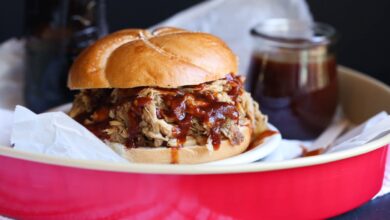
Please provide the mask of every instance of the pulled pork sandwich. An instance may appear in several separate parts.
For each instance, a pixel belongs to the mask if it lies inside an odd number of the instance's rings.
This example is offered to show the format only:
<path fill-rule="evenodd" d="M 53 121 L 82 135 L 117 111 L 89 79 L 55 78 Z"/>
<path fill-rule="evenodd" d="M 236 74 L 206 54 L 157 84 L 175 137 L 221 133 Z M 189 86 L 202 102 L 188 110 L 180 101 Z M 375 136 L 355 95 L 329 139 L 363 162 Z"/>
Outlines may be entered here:
<path fill-rule="evenodd" d="M 212 35 L 173 28 L 161 28 L 151 32 L 146 30 L 136 29 L 123 30 L 109 35 L 99 40 L 80 54 L 71 68 L 68 80 L 68 87 L 81 90 L 74 100 L 70 115 L 129 161 L 145 163 L 202 163 L 227 158 L 245 151 L 254 137 L 266 128 L 266 118 L 260 113 L 258 105 L 244 89 L 242 76 L 234 75 L 237 71 L 237 58 L 222 40 Z"/>

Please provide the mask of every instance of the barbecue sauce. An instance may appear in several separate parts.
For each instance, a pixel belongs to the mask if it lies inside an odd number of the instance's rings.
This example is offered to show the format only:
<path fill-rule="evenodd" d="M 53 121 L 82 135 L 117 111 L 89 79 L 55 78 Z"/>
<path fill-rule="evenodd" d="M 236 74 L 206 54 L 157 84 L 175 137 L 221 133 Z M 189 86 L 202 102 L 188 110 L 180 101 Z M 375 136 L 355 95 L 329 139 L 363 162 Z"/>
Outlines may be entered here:
<path fill-rule="evenodd" d="M 302 157 L 306 157 L 315 156 L 322 154 L 324 152 L 324 148 L 319 148 L 314 150 L 310 150 L 306 147 L 302 145 L 300 145 L 300 146 L 302 150 Z"/>
<path fill-rule="evenodd" d="M 216 95 L 209 93 L 200 93 L 196 92 L 192 93 L 180 91 L 176 89 L 169 89 L 170 92 L 162 96 L 164 102 L 168 107 L 167 109 L 161 112 L 163 116 L 172 121 L 176 126 L 173 131 L 178 143 L 178 147 L 182 147 L 185 142 L 191 127 L 191 120 L 197 120 L 210 126 L 210 136 L 214 150 L 218 150 L 221 142 L 221 128 L 227 118 L 231 119 L 238 124 L 239 114 L 236 104 L 237 96 L 242 93 L 242 81 L 238 76 L 227 75 L 228 85 L 229 83 L 231 88 L 228 93 L 231 97 L 234 103 L 220 102 L 217 100 Z M 194 90 L 201 90 L 202 85 L 198 85 Z"/>
<path fill-rule="evenodd" d="M 250 150 L 256 147 L 264 142 L 265 138 L 269 137 L 280 132 L 272 130 L 266 130 L 264 131 L 259 134 L 255 138 L 251 143 L 247 150 Z"/>
<path fill-rule="evenodd" d="M 86 112 L 79 114 L 74 119 L 84 126 L 94 134 L 100 139 L 104 140 L 109 138 L 109 136 L 104 130 L 109 127 L 108 115 L 109 113 L 109 105 L 108 98 L 111 90 L 107 89 L 102 89 L 98 94 L 92 94 L 91 91 L 85 91 L 86 95 L 87 95 L 91 98 L 91 102 L 92 112 Z"/>
<path fill-rule="evenodd" d="M 255 79 L 252 82 L 252 93 L 256 101 L 258 101 L 264 114 L 268 115 L 270 123 L 278 127 L 284 138 L 301 139 L 312 139 L 319 135 L 329 124 L 334 114 L 337 103 L 337 84 L 336 63 L 334 57 L 320 58 L 306 61 L 290 59 L 282 60 L 277 57 L 263 57 L 256 54 L 252 60 L 251 69 L 249 74 Z"/>
<path fill-rule="evenodd" d="M 138 88 L 133 89 L 119 90 L 118 100 L 114 103 L 111 102 L 111 98 L 110 96 L 113 90 L 111 89 L 102 89 L 99 93 L 95 94 L 91 93 L 91 91 L 85 91 L 87 95 L 91 98 L 91 105 L 92 109 L 91 111 L 80 114 L 75 117 L 75 120 L 82 124 L 89 130 L 96 135 L 99 139 L 106 140 L 110 140 L 109 135 L 104 131 L 110 127 L 109 120 L 109 109 L 116 108 L 126 102 L 130 103 L 130 107 L 127 114 L 128 118 L 128 133 L 129 137 L 125 144 L 129 148 L 143 145 L 139 141 L 139 135 L 142 135 L 139 128 L 139 124 L 142 119 L 141 117 L 143 108 L 147 103 L 152 100 L 148 97 L 138 97 L 138 92 L 142 89 Z"/>
<path fill-rule="evenodd" d="M 178 147 L 172 147 L 170 148 L 171 154 L 171 162 L 172 164 L 176 164 L 179 163 L 179 151 Z"/>
<path fill-rule="evenodd" d="M 142 112 L 145 105 L 152 101 L 151 98 L 147 97 L 140 97 L 130 96 L 129 100 L 131 104 L 130 108 L 128 112 L 128 136 L 129 136 L 126 143 L 126 146 L 131 148 L 132 147 L 142 146 L 143 144 L 144 143 L 140 143 L 140 135 L 142 135 L 139 125 L 142 119 Z"/>
<path fill-rule="evenodd" d="M 226 77 L 229 88 L 228 94 L 234 103 L 221 102 L 216 98 L 217 94 L 213 94 L 209 91 L 200 92 L 204 85 L 191 86 L 191 92 L 178 89 L 154 88 L 162 92 L 162 98 L 166 107 L 163 109 L 156 109 L 157 114 L 157 118 L 166 120 L 174 125 L 173 134 L 177 141 L 177 145 L 171 149 L 172 163 L 178 162 L 178 148 L 183 146 L 190 131 L 192 124 L 192 120 L 198 120 L 198 122 L 207 124 L 210 129 L 210 133 L 211 143 L 214 149 L 218 151 L 221 141 L 221 128 L 227 119 L 231 119 L 234 123 L 239 124 L 239 114 L 237 104 L 237 97 L 243 93 L 243 83 L 239 76 L 233 76 L 229 74 Z M 75 119 L 82 124 L 99 138 L 109 140 L 109 136 L 103 131 L 109 127 L 109 109 L 118 107 L 126 103 L 131 103 L 127 114 L 128 120 L 127 122 L 128 138 L 125 145 L 130 148 L 146 145 L 142 141 L 142 132 L 139 125 L 142 120 L 142 114 L 144 107 L 153 100 L 148 97 L 139 97 L 138 93 L 145 87 L 126 89 L 117 90 L 118 94 L 118 99 L 113 103 L 110 96 L 113 90 L 112 89 L 102 90 L 96 98 L 94 94 L 89 94 L 92 98 L 92 111 L 78 115 Z M 168 146 L 165 141 L 163 145 Z"/>

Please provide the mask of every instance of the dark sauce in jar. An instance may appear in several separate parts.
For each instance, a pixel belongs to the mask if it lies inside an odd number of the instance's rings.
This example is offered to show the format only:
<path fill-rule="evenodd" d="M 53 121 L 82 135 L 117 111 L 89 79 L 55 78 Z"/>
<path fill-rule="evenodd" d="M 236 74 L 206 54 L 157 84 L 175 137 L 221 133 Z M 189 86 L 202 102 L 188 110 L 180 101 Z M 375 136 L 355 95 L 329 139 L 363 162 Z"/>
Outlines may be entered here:
<path fill-rule="evenodd" d="M 337 104 L 337 86 L 336 61 L 332 56 L 306 60 L 302 58 L 282 60 L 283 57 L 270 57 L 258 55 L 253 55 L 251 66 L 249 73 L 254 80 L 252 82 L 252 93 L 255 99 L 259 102 L 262 112 L 269 116 L 269 121 L 277 127 L 284 138 L 305 139 L 312 139 L 319 135 L 330 123 L 335 112 Z"/>

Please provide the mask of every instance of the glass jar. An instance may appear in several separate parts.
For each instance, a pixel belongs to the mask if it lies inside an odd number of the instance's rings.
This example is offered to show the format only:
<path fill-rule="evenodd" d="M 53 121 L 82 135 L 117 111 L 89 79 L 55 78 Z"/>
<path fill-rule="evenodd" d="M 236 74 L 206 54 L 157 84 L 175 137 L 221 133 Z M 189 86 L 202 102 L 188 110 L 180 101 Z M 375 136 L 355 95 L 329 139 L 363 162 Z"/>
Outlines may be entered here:
<path fill-rule="evenodd" d="M 257 25 L 251 31 L 255 44 L 255 48 L 252 58 L 248 77 L 250 82 L 249 87 L 255 99 L 259 102 L 261 111 L 269 117 L 269 121 L 279 129 L 284 138 L 293 139 L 312 139 L 318 136 L 331 122 L 337 106 L 337 65 L 334 50 L 336 35 L 335 29 L 328 25 L 320 23 L 309 23 L 297 20 L 279 19 L 271 19 Z"/>

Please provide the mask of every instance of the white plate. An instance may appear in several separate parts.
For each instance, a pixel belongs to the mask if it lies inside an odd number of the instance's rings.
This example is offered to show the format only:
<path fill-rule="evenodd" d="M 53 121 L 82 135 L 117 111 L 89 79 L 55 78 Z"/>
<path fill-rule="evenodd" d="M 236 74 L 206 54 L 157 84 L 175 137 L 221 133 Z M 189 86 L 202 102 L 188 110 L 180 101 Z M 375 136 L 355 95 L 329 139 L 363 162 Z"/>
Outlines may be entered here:
<path fill-rule="evenodd" d="M 273 131 L 277 131 L 278 132 L 274 134 L 265 138 L 261 144 L 247 151 L 236 156 L 230 157 L 226 159 L 211 162 L 202 164 L 200 165 L 228 165 L 245 164 L 254 162 L 259 160 L 265 157 L 273 152 L 280 144 L 282 138 L 281 135 L 277 129 L 277 128 L 272 125 L 268 123 L 268 129 Z"/>
<path fill-rule="evenodd" d="M 72 106 L 72 103 L 69 103 L 65 104 L 49 109 L 48 112 L 62 111 L 63 112 L 68 113 L 70 110 Z"/>
<path fill-rule="evenodd" d="M 276 131 L 276 133 L 265 138 L 261 144 L 245 152 L 235 156 L 220 160 L 207 163 L 199 164 L 200 165 L 232 165 L 252 163 L 261 159 L 272 153 L 280 144 L 282 138 L 278 129 L 269 123 L 268 122 L 267 126 L 269 130 Z M 71 102 L 54 108 L 48 111 L 61 111 L 68 112 L 71 107 Z"/>

